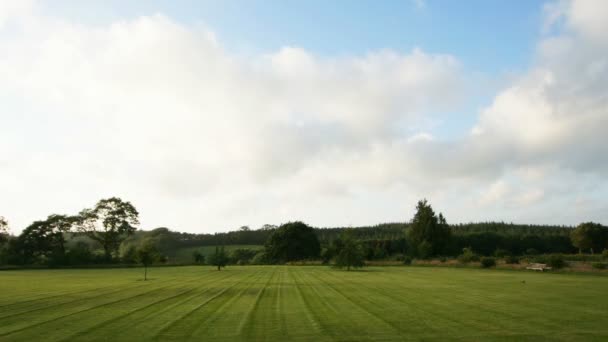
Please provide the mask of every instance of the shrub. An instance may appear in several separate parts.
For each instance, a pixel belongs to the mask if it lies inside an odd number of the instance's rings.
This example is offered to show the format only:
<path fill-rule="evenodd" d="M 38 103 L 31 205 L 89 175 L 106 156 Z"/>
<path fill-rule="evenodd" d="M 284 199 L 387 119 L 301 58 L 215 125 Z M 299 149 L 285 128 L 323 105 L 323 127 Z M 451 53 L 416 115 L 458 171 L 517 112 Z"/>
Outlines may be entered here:
<path fill-rule="evenodd" d="M 406 265 L 411 265 L 412 263 L 412 258 L 409 256 L 404 256 L 403 260 L 403 264 Z"/>
<path fill-rule="evenodd" d="M 506 264 L 519 264 L 520 259 L 516 256 L 511 255 L 507 255 L 504 259 Z"/>
<path fill-rule="evenodd" d="M 445 263 L 447 260 L 447 258 L 445 256 L 441 256 L 440 258 L 439 256 L 439 260 L 441 263 Z"/>
<path fill-rule="evenodd" d="M 255 256 L 251 259 L 251 264 L 258 265 L 270 264 L 269 263 L 268 256 L 264 250 L 260 250 L 262 251 L 258 251 Z"/>
<path fill-rule="evenodd" d="M 526 255 L 538 255 L 539 253 L 536 249 L 532 248 L 530 248 L 526 250 Z"/>
<path fill-rule="evenodd" d="M 481 267 L 484 268 L 488 268 L 496 266 L 496 262 L 495 258 L 491 257 L 484 257 L 482 258 L 481 259 Z"/>
<path fill-rule="evenodd" d="M 494 256 L 498 258 L 502 258 L 508 255 L 510 253 L 506 250 L 501 248 L 497 248 L 494 253 Z"/>
<path fill-rule="evenodd" d="M 464 263 L 468 263 L 473 261 L 477 261 L 475 259 L 479 260 L 477 256 L 475 255 L 471 249 L 472 248 L 463 248 L 463 253 L 459 256 L 458 257 L 459 262 Z"/>
<path fill-rule="evenodd" d="M 608 260 L 608 249 L 604 249 L 602 253 L 602 258 Z"/>
<path fill-rule="evenodd" d="M 554 255 L 549 256 L 547 263 L 549 266 L 555 269 L 560 269 L 566 266 L 567 266 L 567 264 L 563 256 L 561 255 L 554 254 Z"/>
<path fill-rule="evenodd" d="M 598 269 L 606 269 L 608 266 L 608 264 L 606 263 L 599 262 L 595 262 L 591 264 L 593 268 Z"/>

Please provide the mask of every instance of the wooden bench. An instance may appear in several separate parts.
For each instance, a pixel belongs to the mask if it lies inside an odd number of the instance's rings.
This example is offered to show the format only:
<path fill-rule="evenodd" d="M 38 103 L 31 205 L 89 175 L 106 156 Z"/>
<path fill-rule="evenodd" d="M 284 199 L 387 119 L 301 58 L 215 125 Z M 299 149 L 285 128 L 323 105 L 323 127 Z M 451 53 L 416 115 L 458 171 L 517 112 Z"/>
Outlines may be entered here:
<path fill-rule="evenodd" d="M 531 263 L 533 264 L 529 264 L 526 268 L 528 270 L 534 270 L 543 272 L 545 270 L 551 270 L 552 268 L 547 266 L 546 264 L 536 263 Z"/>

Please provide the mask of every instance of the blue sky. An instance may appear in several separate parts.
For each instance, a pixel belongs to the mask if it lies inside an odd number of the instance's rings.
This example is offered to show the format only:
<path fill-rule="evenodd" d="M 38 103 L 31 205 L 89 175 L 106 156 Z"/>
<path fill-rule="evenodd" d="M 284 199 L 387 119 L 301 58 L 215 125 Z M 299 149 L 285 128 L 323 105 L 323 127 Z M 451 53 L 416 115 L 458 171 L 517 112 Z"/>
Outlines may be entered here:
<path fill-rule="evenodd" d="M 425 197 L 452 222 L 501 220 L 525 223 L 574 224 L 590 220 L 608 223 L 608 162 L 605 133 L 608 122 L 608 34 L 608 1 L 596 0 L 496 1 L 130 1 L 0 1 L 0 184 L 0 211 L 17 231 L 50 213 L 74 213 L 104 197 L 119 196 L 132 201 L 140 209 L 143 228 L 165 226 L 184 231 L 222 231 L 245 225 L 255 227 L 300 219 L 316 226 L 362 225 L 409 220 L 417 200 Z"/>
<path fill-rule="evenodd" d="M 322 55 L 357 55 L 384 48 L 408 51 L 417 46 L 433 53 L 448 53 L 457 56 L 465 66 L 480 72 L 493 73 L 518 71 L 528 66 L 537 41 L 541 33 L 539 23 L 542 18 L 543 1 L 494 1 L 472 0 L 464 4 L 457 1 L 348 1 L 344 0 L 336 1 L 193 1 L 110 1 L 94 4 L 71 0 L 60 0 L 43 4 L 50 12 L 59 13 L 79 22 L 103 24 L 113 20 L 162 13 L 182 23 L 189 25 L 202 24 L 213 29 L 225 46 L 236 51 L 273 51 L 287 45 L 298 46 Z"/>

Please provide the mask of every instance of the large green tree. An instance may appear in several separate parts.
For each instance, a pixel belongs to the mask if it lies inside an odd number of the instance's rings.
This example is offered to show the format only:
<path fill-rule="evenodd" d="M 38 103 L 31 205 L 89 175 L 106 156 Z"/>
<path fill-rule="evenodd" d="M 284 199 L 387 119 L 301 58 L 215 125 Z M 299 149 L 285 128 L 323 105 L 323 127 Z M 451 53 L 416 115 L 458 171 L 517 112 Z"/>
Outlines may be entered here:
<path fill-rule="evenodd" d="M 593 254 L 595 252 L 601 252 L 603 249 L 608 248 L 608 227 L 603 226 L 600 224 L 591 222 L 587 222 L 578 225 L 576 229 L 571 234 L 571 239 L 574 246 L 578 248 L 580 252 L 588 250 Z"/>
<path fill-rule="evenodd" d="M 77 219 L 74 217 L 63 215 L 50 215 L 46 220 L 36 221 L 24 229 L 19 238 L 23 251 L 25 259 L 30 262 L 48 262 L 61 263 L 64 261 L 66 252 L 65 245 L 65 234 L 70 231 Z"/>
<path fill-rule="evenodd" d="M 360 242 L 354 238 L 352 231 L 348 230 L 343 233 L 339 244 L 336 244 L 336 254 L 335 265 L 340 268 L 346 267 L 349 272 L 352 266 L 354 268 L 359 268 L 364 266 L 364 254 L 363 249 Z"/>
<path fill-rule="evenodd" d="M 102 199 L 91 209 L 85 209 L 80 213 L 78 225 L 78 230 L 84 233 L 92 239 L 100 243 L 103 247 L 106 260 L 111 262 L 113 253 L 117 251 L 122 241 L 128 236 L 134 233 L 139 222 L 138 218 L 139 214 L 135 207 L 129 202 L 116 197 L 106 199 Z"/>
<path fill-rule="evenodd" d="M 268 258 L 274 262 L 285 262 L 309 259 L 318 258 L 320 254 L 320 244 L 313 228 L 299 221 L 284 224 L 274 231 L 266 243 L 265 247 Z"/>
<path fill-rule="evenodd" d="M 433 209 L 426 199 L 417 202 L 416 212 L 412 220 L 408 235 L 410 243 L 417 255 L 421 257 L 428 257 L 441 254 L 446 253 L 451 236 L 451 232 L 450 228 L 442 214 L 436 215 Z"/>

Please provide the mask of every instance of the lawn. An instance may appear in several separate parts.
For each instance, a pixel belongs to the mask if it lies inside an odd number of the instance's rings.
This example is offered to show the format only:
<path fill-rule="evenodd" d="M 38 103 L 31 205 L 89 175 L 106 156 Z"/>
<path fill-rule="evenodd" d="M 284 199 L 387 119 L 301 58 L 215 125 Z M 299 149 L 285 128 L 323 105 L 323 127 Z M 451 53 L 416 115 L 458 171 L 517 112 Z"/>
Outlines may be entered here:
<path fill-rule="evenodd" d="M 349 272 L 314 266 L 257 266 L 229 267 L 219 273 L 208 266 L 152 268 L 149 273 L 151 280 L 142 282 L 143 269 L 57 270 L 0 271 L 0 341 L 108 340 L 113 341 L 158 340 L 232 341 L 237 340 L 301 341 L 362 340 L 376 341 L 409 340 L 444 341 L 448 340 L 471 341 L 490 340 L 507 341 L 538 340 L 588 341 L 608 339 L 608 276 L 561 274 L 492 270 L 424 267 L 370 267 L 363 271 Z"/>

